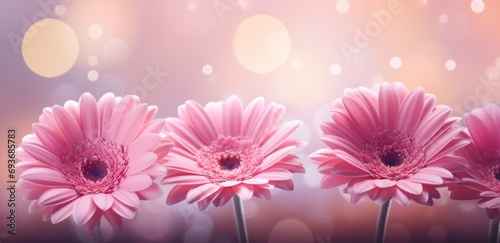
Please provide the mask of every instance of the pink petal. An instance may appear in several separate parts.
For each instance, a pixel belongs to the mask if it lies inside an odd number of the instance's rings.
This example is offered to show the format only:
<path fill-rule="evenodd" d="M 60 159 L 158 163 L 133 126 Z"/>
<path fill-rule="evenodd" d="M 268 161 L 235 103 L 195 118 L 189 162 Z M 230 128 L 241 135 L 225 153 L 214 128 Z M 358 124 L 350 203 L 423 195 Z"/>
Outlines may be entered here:
<path fill-rule="evenodd" d="M 268 133 L 273 125 L 272 123 L 274 119 L 275 113 L 281 113 L 284 108 L 281 106 L 274 104 L 276 103 L 272 103 L 268 105 L 267 105 L 264 110 L 259 116 L 254 125 L 249 132 L 248 136 L 257 143 L 260 144 L 266 133 L 267 134 Z"/>
<path fill-rule="evenodd" d="M 350 177 L 346 177 L 336 176 L 326 175 L 321 179 L 320 186 L 323 189 L 335 187 L 348 183 L 351 179 Z"/>
<path fill-rule="evenodd" d="M 274 185 L 276 187 L 284 190 L 291 191 L 294 189 L 294 185 L 292 180 L 282 180 L 278 181 L 274 181 L 272 182 Z"/>
<path fill-rule="evenodd" d="M 61 132 L 66 138 L 68 142 L 73 143 L 77 143 L 83 140 L 83 135 L 80 127 L 78 123 L 72 115 L 67 111 L 63 108 L 59 106 L 54 106 L 53 111 L 55 120 Z"/>
<path fill-rule="evenodd" d="M 103 215 L 106 219 L 112 226 L 114 230 L 119 231 L 121 231 L 122 230 L 123 222 L 122 218 L 118 214 L 111 210 L 108 210 L 103 212 Z"/>
<path fill-rule="evenodd" d="M 197 153 L 198 149 L 205 145 L 205 144 L 198 135 L 191 127 L 184 124 L 182 120 L 175 118 L 166 118 L 166 127 L 173 133 L 168 133 L 175 141 L 179 143 L 193 154 Z"/>
<path fill-rule="evenodd" d="M 367 173 L 355 167 L 348 163 L 337 163 L 331 170 L 331 174 L 340 176 L 349 177 L 366 177 L 367 175 Z"/>
<path fill-rule="evenodd" d="M 410 92 L 408 96 L 404 99 L 401 105 L 400 112 L 398 115 L 396 127 L 401 131 L 409 135 L 413 134 L 421 119 L 421 116 L 423 112 L 425 94 L 422 88 L 418 88 Z"/>
<path fill-rule="evenodd" d="M 394 129 L 396 125 L 396 120 L 399 114 L 400 101 L 392 84 L 385 83 L 380 87 L 379 94 L 379 110 L 378 108 L 380 119 L 380 124 L 382 128 L 389 129 Z"/>
<path fill-rule="evenodd" d="M 211 181 L 204 176 L 198 175 L 181 174 L 173 176 L 168 174 L 171 172 L 167 172 L 167 175 L 162 181 L 163 184 L 175 184 L 179 185 L 190 184 L 199 184 L 208 183 Z"/>
<path fill-rule="evenodd" d="M 37 184 L 49 186 L 60 187 L 65 187 L 69 186 L 69 184 L 62 173 L 58 171 L 52 169 L 39 167 L 40 168 L 31 168 L 26 170 L 21 176 L 24 180 Z"/>
<path fill-rule="evenodd" d="M 45 146 L 53 153 L 58 156 L 62 156 L 65 152 L 65 148 L 69 145 L 67 141 L 58 130 L 56 126 L 57 131 L 55 131 L 48 127 L 42 124 L 36 123 L 34 124 L 33 125 L 33 130 L 35 134 L 36 134 L 38 138 L 43 144 Z"/>
<path fill-rule="evenodd" d="M 357 129 L 363 136 L 370 136 L 377 129 L 375 125 L 375 121 L 376 117 L 372 117 L 370 113 L 367 109 L 357 97 L 345 96 L 341 98 L 344 104 L 345 108 Z"/>
<path fill-rule="evenodd" d="M 27 143 L 23 143 L 23 148 L 26 153 L 36 160 L 54 169 L 59 169 L 60 165 L 61 167 L 61 162 L 60 157 L 56 156 L 56 155 L 49 151 L 44 147 L 40 145 L 36 144 Z"/>
<path fill-rule="evenodd" d="M 259 167 L 260 167 L 261 170 L 264 170 L 279 162 L 281 160 L 287 155 L 294 149 L 295 149 L 295 146 L 289 146 L 280 149 L 270 154 L 263 158 L 261 163 Z"/>
<path fill-rule="evenodd" d="M 226 181 L 218 183 L 218 185 L 222 186 L 223 187 L 232 187 L 241 183 L 241 181 Z"/>
<path fill-rule="evenodd" d="M 467 114 L 464 117 L 468 130 L 476 145 L 480 151 L 487 151 L 495 142 L 495 136 L 492 136 L 492 128 L 495 129 L 495 125 L 490 126 L 489 121 L 490 119 L 486 113 L 481 109 L 476 109 L 472 112 Z"/>
<path fill-rule="evenodd" d="M 439 151 L 447 146 L 452 139 L 456 138 L 456 135 L 459 134 L 462 129 L 461 127 L 456 127 L 458 128 L 453 128 L 451 129 L 445 134 L 440 137 L 429 147 L 427 149 L 425 152 L 427 157 L 430 158 L 434 157 Z M 457 150 L 460 147 L 456 147 Z"/>
<path fill-rule="evenodd" d="M 77 199 L 75 202 L 73 209 L 73 216 L 74 220 L 78 225 L 82 225 L 84 224 L 91 219 L 91 217 L 95 214 L 97 207 L 94 203 L 92 199 L 92 194 L 87 194 L 89 195 L 84 195 Z"/>
<path fill-rule="evenodd" d="M 163 195 L 163 191 L 158 184 L 154 183 L 151 186 L 144 190 L 138 191 L 136 193 L 140 200 L 150 200 L 158 198 L 162 196 Z"/>
<path fill-rule="evenodd" d="M 270 200 L 271 198 L 271 194 L 269 190 L 263 188 L 256 186 L 255 185 L 253 195 L 256 197 L 263 199 Z"/>
<path fill-rule="evenodd" d="M 138 136 L 140 136 L 144 134 L 152 133 L 154 134 L 158 134 L 164 129 L 166 122 L 164 119 L 156 119 L 148 121 L 147 117 L 146 119 L 147 123 L 143 125 L 140 131 L 139 132 Z"/>
<path fill-rule="evenodd" d="M 422 173 L 419 172 L 409 177 L 409 180 L 413 182 L 427 184 L 436 185 L 440 185 L 443 183 L 443 179 L 441 177 L 434 175 L 430 174 Z"/>
<path fill-rule="evenodd" d="M 146 152 L 153 151 L 157 148 L 161 141 L 161 138 L 159 134 L 147 133 L 148 134 L 143 134 L 133 141 L 129 146 L 128 151 L 128 155 L 130 159 L 135 158 L 141 155 Z"/>
<path fill-rule="evenodd" d="M 432 166 L 433 167 L 425 167 L 421 169 L 419 173 L 426 173 L 438 176 L 444 178 L 452 178 L 454 177 L 452 173 L 448 170 L 444 168 Z"/>
<path fill-rule="evenodd" d="M 216 130 L 217 135 L 218 134 L 222 134 L 227 135 L 224 131 L 223 122 L 223 118 L 224 114 L 223 109 L 224 103 L 223 101 L 220 101 L 216 102 L 209 102 L 204 106 L 204 110 L 205 110 L 207 114 L 209 114 L 212 120 Z"/>
<path fill-rule="evenodd" d="M 187 202 L 190 203 L 197 202 L 204 199 L 221 190 L 224 187 L 222 187 L 218 185 L 212 184 L 208 183 L 210 184 L 205 184 L 192 189 L 187 193 L 186 198 Z"/>
<path fill-rule="evenodd" d="M 136 212 L 136 208 L 134 207 L 128 206 L 124 204 L 117 200 L 115 200 L 112 206 L 112 210 L 122 217 L 124 218 L 131 219 L 135 216 Z"/>
<path fill-rule="evenodd" d="M 484 206 L 483 205 L 488 208 L 496 208 L 500 207 L 500 197 L 497 197 L 490 200 L 486 201 L 485 201 L 481 204 L 480 205 L 480 206 Z"/>
<path fill-rule="evenodd" d="M 109 194 L 101 193 L 97 193 L 99 194 L 94 194 L 93 193 L 92 198 L 97 207 L 104 211 L 108 210 L 112 205 L 114 200 L 112 196 Z"/>
<path fill-rule="evenodd" d="M 230 96 L 227 100 L 223 105 L 223 117 L 222 126 L 224 130 L 224 134 L 234 136 L 241 135 L 241 129 L 243 117 L 243 110 L 242 105 L 240 99 L 236 96 Z"/>
<path fill-rule="evenodd" d="M 157 155 L 155 153 L 151 152 L 145 152 L 136 157 L 130 158 L 129 160 L 128 169 L 126 173 L 127 176 L 130 175 L 141 172 L 142 171 L 153 164 L 157 159 Z"/>
<path fill-rule="evenodd" d="M 132 192 L 121 190 L 115 190 L 111 195 L 117 200 L 121 202 L 126 205 L 136 208 L 140 205 L 140 200 L 136 194 Z"/>
<path fill-rule="evenodd" d="M 148 175 L 144 174 L 140 173 L 142 174 L 136 174 L 125 177 L 123 181 L 122 181 L 120 185 L 120 189 L 126 190 L 129 191 L 138 191 L 143 190 L 147 188 L 153 183 L 151 179 Z"/>
<path fill-rule="evenodd" d="M 213 201 L 214 206 L 218 207 L 222 206 L 228 202 L 233 197 L 235 193 L 233 189 L 231 188 L 224 188 L 219 194 Z M 255 186 L 254 191 L 256 188 Z"/>
<path fill-rule="evenodd" d="M 167 205 L 173 205 L 186 199 L 187 194 L 190 189 L 194 187 L 193 186 L 175 185 L 170 191 L 167 197 L 166 202 Z"/>
<path fill-rule="evenodd" d="M 70 201 L 70 202 L 63 204 L 55 206 L 52 213 L 51 218 L 51 220 L 52 224 L 56 224 L 64 220 L 70 216 L 72 214 L 75 201 Z"/>
<path fill-rule="evenodd" d="M 102 129 L 102 134 L 104 138 L 111 140 L 116 141 L 115 138 L 120 131 L 128 131 L 126 130 L 120 130 L 122 122 L 131 122 L 123 120 L 130 114 L 131 110 L 139 104 L 138 96 L 127 95 L 117 103 L 110 117 L 106 117 L 107 121 L 103 119 Z M 105 115 L 108 116 L 110 115 L 106 113 L 110 111 L 107 110 Z"/>
<path fill-rule="evenodd" d="M 395 189 L 394 193 L 392 197 L 394 200 L 395 201 L 399 203 L 400 205 L 404 206 L 408 206 L 409 202 L 410 204 L 410 199 L 405 193 L 398 189 Z"/>
<path fill-rule="evenodd" d="M 140 104 L 132 109 L 123 119 L 119 124 L 115 137 L 114 141 L 118 144 L 122 145 L 126 145 L 130 144 L 137 135 L 143 124 L 145 120 L 147 113 L 147 104 Z"/>
<path fill-rule="evenodd" d="M 101 212 L 97 212 L 92 215 L 92 216 L 87 222 L 82 225 L 81 225 L 83 230 L 88 234 L 93 234 L 96 230 L 100 223 L 100 219 L 102 215 Z"/>
<path fill-rule="evenodd" d="M 382 204 L 391 198 L 394 194 L 396 190 L 396 187 L 390 187 L 388 188 L 380 189 L 377 194 L 375 199 L 373 200 L 378 204 Z"/>
<path fill-rule="evenodd" d="M 269 154 L 270 153 L 288 139 L 302 124 L 302 122 L 298 121 L 291 121 L 293 122 L 288 122 L 284 124 L 277 128 L 277 132 L 271 137 L 266 141 L 264 141 L 264 143 L 261 148 L 261 152 L 264 156 Z"/>
<path fill-rule="evenodd" d="M 365 180 L 361 180 L 357 182 L 352 182 L 353 184 L 352 188 L 354 193 L 362 193 L 366 192 L 375 188 L 374 180 L 366 179 Z"/>
<path fill-rule="evenodd" d="M 405 191 L 415 195 L 421 194 L 423 190 L 423 186 L 419 183 L 417 183 L 407 180 L 398 180 L 396 183 L 397 187 Z"/>
<path fill-rule="evenodd" d="M 186 110 L 193 125 L 193 126 L 200 137 L 201 137 L 205 144 L 210 144 L 211 141 L 217 138 L 216 130 L 212 120 L 203 108 L 197 103 L 193 101 L 186 101 Z"/>
<path fill-rule="evenodd" d="M 101 123 L 100 126 L 101 129 L 100 134 L 105 138 L 110 138 L 111 136 L 110 125 L 111 127 L 111 118 L 113 114 L 113 112 L 116 106 L 116 100 L 115 96 L 111 93 L 106 93 L 106 94 L 102 96 L 99 100 L 97 104 L 99 113 L 99 119 Z"/>
<path fill-rule="evenodd" d="M 53 206 L 66 203 L 67 202 L 71 201 L 78 197 L 79 195 L 75 190 L 68 188 L 55 188 L 47 190 L 43 195 L 41 195 L 38 201 L 39 205 L 42 206 Z"/>
<path fill-rule="evenodd" d="M 425 144 L 441 127 L 441 126 L 446 120 L 451 112 L 451 109 L 444 107 L 436 107 L 434 111 L 426 117 L 424 117 L 415 131 L 414 134 L 415 141 L 420 144 Z"/>
<path fill-rule="evenodd" d="M 358 169 L 362 171 L 368 172 L 364 164 L 356 158 L 349 154 L 344 151 L 340 150 L 334 150 L 334 151 L 338 158 L 339 158 L 348 163 L 352 165 Z"/>
<path fill-rule="evenodd" d="M 91 94 L 86 92 L 81 96 L 79 101 L 80 105 L 81 123 L 84 137 L 90 140 L 92 140 L 100 136 L 100 126 L 99 115 L 96 101 Z"/>
<path fill-rule="evenodd" d="M 245 184 L 242 183 L 233 187 L 234 192 L 241 198 L 245 200 L 249 200 L 252 196 L 253 194 L 253 185 L 249 185 Z"/>
<path fill-rule="evenodd" d="M 261 172 L 255 176 L 254 177 L 255 179 L 274 180 L 288 180 L 292 178 L 294 176 L 293 175 L 290 171 L 283 169 L 275 168 L 277 169 L 271 169 Z"/>
<path fill-rule="evenodd" d="M 498 193 L 491 191 L 483 191 L 478 194 L 482 197 L 498 197 L 500 196 L 499 193 Z"/>
<path fill-rule="evenodd" d="M 397 184 L 396 183 L 396 182 L 392 180 L 386 179 L 374 179 L 373 182 L 374 185 L 380 188 L 384 188 L 391 187 Z"/>
<path fill-rule="evenodd" d="M 264 98 L 260 97 L 258 97 L 251 101 L 249 105 L 245 108 L 244 112 L 243 121 L 242 134 L 245 135 L 249 135 L 257 120 L 259 116 L 262 112 L 264 105 Z"/>

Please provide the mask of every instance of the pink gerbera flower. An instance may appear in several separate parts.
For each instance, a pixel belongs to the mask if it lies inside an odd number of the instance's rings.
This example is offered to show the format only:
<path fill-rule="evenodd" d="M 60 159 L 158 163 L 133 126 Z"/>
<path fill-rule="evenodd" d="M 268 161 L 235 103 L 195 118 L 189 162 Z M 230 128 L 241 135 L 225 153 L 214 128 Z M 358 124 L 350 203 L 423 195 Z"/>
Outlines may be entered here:
<path fill-rule="evenodd" d="M 287 190 L 293 190 L 292 173 L 304 172 L 300 159 L 289 153 L 304 142 L 288 138 L 302 123 L 295 121 L 287 122 L 279 126 L 275 127 L 284 110 L 283 106 L 274 103 L 264 106 L 264 99 L 260 98 L 254 99 L 244 110 L 239 97 L 233 96 L 223 102 L 209 103 L 204 107 L 193 101 L 188 101 L 177 109 L 179 118 L 168 118 L 166 125 L 169 130 L 167 134 L 174 141 L 176 146 L 167 157 L 167 174 L 162 183 L 175 185 L 167 197 L 167 204 L 171 205 L 186 199 L 188 203 L 198 203 L 198 207 L 203 210 L 212 202 L 214 206 L 222 206 L 236 194 L 243 199 L 249 199 L 253 196 L 269 199 L 271 195 L 269 190 L 275 187 Z"/>
<path fill-rule="evenodd" d="M 462 128 L 454 125 L 458 118 L 449 118 L 451 110 L 448 106 L 435 106 L 435 96 L 424 93 L 423 89 L 418 88 L 410 92 L 402 83 L 383 83 L 378 95 L 366 88 L 348 89 L 342 97 L 333 102 L 331 117 L 332 121 L 323 123 L 321 127 L 324 133 L 322 140 L 328 147 L 318 150 L 310 156 L 313 162 L 319 164 L 319 171 L 325 175 L 320 183 L 323 189 L 347 184 L 343 192 L 351 195 L 353 204 L 366 195 L 371 199 L 380 204 L 392 199 L 402 205 L 408 205 L 411 200 L 428 205 L 433 205 L 433 199 L 441 197 L 435 187 L 443 186 L 443 183 L 454 179 L 454 172 L 467 169 L 467 162 L 452 153 L 458 149 L 466 145 L 468 141 L 455 138 Z"/>
<path fill-rule="evenodd" d="M 137 96 L 128 95 L 122 99 L 110 93 L 106 94 L 97 102 L 91 94 L 84 92 L 78 103 L 74 101 L 67 101 L 63 107 L 57 105 L 43 110 L 38 123 L 33 124 L 34 133 L 25 136 L 17 153 L 18 158 L 22 160 L 17 166 L 21 176 L 16 186 L 26 190 L 25 200 L 31 200 L 29 211 L 44 210 L 43 220 L 50 220 L 55 224 L 72 215 L 75 222 L 88 233 L 94 232 L 98 225 L 102 216 L 118 230 L 122 225 L 122 218 L 132 219 L 141 200 L 157 198 L 162 195 L 162 190 L 153 180 L 165 174 L 165 168 L 161 165 L 165 156 L 173 146 L 172 142 L 159 136 L 166 122 L 162 119 L 152 119 L 157 111 L 157 107 L 140 104 Z"/>
<path fill-rule="evenodd" d="M 478 204 L 481 208 L 485 208 L 488 216 L 495 221 L 500 221 L 500 107 L 493 104 L 489 104 L 482 108 L 478 108 L 467 114 L 464 117 L 467 129 L 465 130 L 472 140 L 472 143 L 460 150 L 471 165 L 470 170 L 458 174 L 462 177 L 462 182 L 450 186 L 451 194 L 452 199 L 466 200 L 479 199 Z"/>

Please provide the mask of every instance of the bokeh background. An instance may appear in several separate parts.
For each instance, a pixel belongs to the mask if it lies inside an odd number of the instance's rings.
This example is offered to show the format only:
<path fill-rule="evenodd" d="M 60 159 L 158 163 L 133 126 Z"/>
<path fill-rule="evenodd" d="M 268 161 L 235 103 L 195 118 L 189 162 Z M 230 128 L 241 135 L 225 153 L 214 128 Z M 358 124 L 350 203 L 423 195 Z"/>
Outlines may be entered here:
<path fill-rule="evenodd" d="M 500 1 L 461 0 L 457 1 L 395 0 L 360 1 L 348 0 L 276 1 L 240 0 L 101 1 L 93 0 L 50 0 L 28 1 L 0 0 L 0 120 L 1 188 L 7 188 L 7 129 L 16 129 L 18 147 L 23 136 L 31 133 L 31 124 L 37 122 L 43 108 L 77 98 L 85 91 L 98 96 L 110 91 L 118 95 L 136 94 L 144 102 L 159 106 L 158 117 L 176 116 L 176 108 L 190 98 L 203 104 L 223 99 L 234 94 L 239 95 L 246 104 L 256 96 L 285 105 L 287 110 L 283 120 L 303 120 L 305 125 L 295 135 L 309 144 L 295 151 L 302 159 L 307 172 L 294 177 L 295 188 L 293 192 L 273 190 L 270 202 L 254 198 L 243 203 L 251 242 L 368 242 L 373 240 L 379 206 L 367 199 L 353 205 L 337 188 L 325 190 L 319 188 L 320 177 L 307 155 L 321 147 L 319 124 L 327 120 L 331 102 L 342 94 L 344 89 L 362 86 L 375 89 L 383 82 L 401 82 L 412 88 L 420 86 L 437 96 L 438 103 L 454 107 L 454 115 L 461 115 L 488 102 L 500 102 Z M 69 218 L 56 225 L 42 221 L 41 213 L 28 213 L 28 202 L 22 201 L 23 191 L 16 191 L 16 236 L 7 235 L 8 190 L 0 191 L 0 242 L 43 241 L 90 242 L 233 242 L 237 240 L 231 202 L 220 208 L 210 207 L 202 213 L 194 206 L 183 203 L 173 206 L 165 206 L 165 197 L 170 188 L 165 186 L 165 196 L 155 201 L 143 202 L 134 220 L 125 220 L 124 230 L 116 233 L 104 220 L 97 235 L 88 236 Z M 395 204 L 391 206 L 386 239 L 390 242 L 484 242 L 487 238 L 488 219 L 484 211 L 471 202 L 450 201 L 447 190 L 441 190 L 443 196 L 432 206 L 424 206 L 413 203 L 406 207 Z"/>

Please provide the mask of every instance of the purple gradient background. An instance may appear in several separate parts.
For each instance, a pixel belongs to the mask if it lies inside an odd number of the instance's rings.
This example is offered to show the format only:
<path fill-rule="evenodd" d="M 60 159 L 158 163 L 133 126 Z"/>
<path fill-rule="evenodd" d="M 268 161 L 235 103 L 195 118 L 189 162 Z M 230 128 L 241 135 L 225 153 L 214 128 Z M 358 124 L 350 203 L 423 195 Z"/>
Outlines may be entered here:
<path fill-rule="evenodd" d="M 241 5 L 233 6 L 229 0 L 187 1 L 87 1 L 75 0 L 58 1 L 66 10 L 60 17 L 53 13 L 56 0 L 25 1 L 0 0 L 0 72 L 2 76 L 0 90 L 0 162 L 1 188 L 6 188 L 7 168 L 7 128 L 17 129 L 17 146 L 24 135 L 31 133 L 31 124 L 37 121 L 43 108 L 75 99 L 87 91 L 99 96 L 109 91 L 121 96 L 132 93 L 151 72 L 147 68 L 157 69 L 168 74 L 157 87 L 142 94 L 142 101 L 159 107 L 158 117 L 176 116 L 176 108 L 189 98 L 204 104 L 238 94 L 246 104 L 255 97 L 262 96 L 269 102 L 281 103 L 287 108 L 284 120 L 302 120 L 305 124 L 295 136 L 309 143 L 295 152 L 302 158 L 307 173 L 294 176 L 295 188 L 293 192 L 273 190 L 270 202 L 254 198 L 244 203 L 251 242 L 365 242 L 373 240 L 379 206 L 366 198 L 353 206 L 338 188 L 323 190 L 318 187 L 320 177 L 307 155 L 321 147 L 319 123 L 328 119 L 329 104 L 341 95 L 344 89 L 362 86 L 374 88 L 382 81 L 401 81 L 411 88 L 419 86 L 436 95 L 439 103 L 454 107 L 456 116 L 489 102 L 500 102 L 500 1 L 485 1 L 485 10 L 479 13 L 472 12 L 470 0 L 452 1 L 399 0 L 351 1 L 349 11 L 343 14 L 336 10 L 336 1 L 240 1 Z M 211 206 L 204 212 L 184 203 L 166 207 L 164 200 L 171 187 L 165 187 L 165 195 L 160 199 L 143 203 L 134 220 L 125 220 L 123 232 L 113 232 L 109 224 L 103 222 L 101 232 L 89 237 L 70 218 L 56 225 L 42 221 L 41 213 L 28 213 L 28 202 L 22 201 L 23 191 L 16 191 L 16 236 L 8 236 L 6 226 L 8 191 L 4 189 L 0 192 L 0 242 L 42 241 L 89 242 L 233 242 L 237 240 L 231 202 L 220 208 Z M 392 204 L 388 223 L 387 242 L 486 242 L 488 220 L 484 211 L 471 202 L 450 201 L 447 190 L 442 190 L 442 197 L 431 207 L 411 203 L 408 207 Z M 18 48 L 8 38 L 9 34 L 23 36 L 27 21 L 40 20 L 41 12 L 69 24 L 77 36 L 80 48 L 76 62 L 65 74 L 52 78 L 40 76 L 28 68 Z M 284 63 L 274 70 L 266 73 L 254 73 L 240 64 L 233 51 L 233 35 L 240 22 L 256 14 L 266 14 L 279 20 L 287 29 L 292 45 Z M 387 26 L 382 26 L 367 46 L 352 56 L 352 62 L 348 62 L 340 47 L 341 43 L 353 44 L 357 28 L 363 28 L 375 20 L 371 12 L 386 8 L 390 2 L 400 4 L 401 12 L 392 16 Z M 94 24 L 101 25 L 103 32 L 99 39 L 89 39 L 88 28 Z M 112 48 L 107 41 L 116 38 L 123 40 L 129 48 Z M 402 68 L 394 69 L 388 63 L 393 55 L 402 58 Z M 215 1 L 231 8 L 219 16 L 213 6 Z M 101 75 L 97 81 L 88 81 L 87 72 L 94 69 Z M 450 71 L 444 67 L 447 59 L 456 61 L 456 68 Z M 342 67 L 340 74 L 329 72 L 334 62 Z M 90 56 L 99 57 L 99 63 L 92 67 L 87 61 Z M 204 65 L 211 65 L 214 71 L 208 75 L 202 71 Z M 188 6 L 197 6 L 191 12 Z"/>

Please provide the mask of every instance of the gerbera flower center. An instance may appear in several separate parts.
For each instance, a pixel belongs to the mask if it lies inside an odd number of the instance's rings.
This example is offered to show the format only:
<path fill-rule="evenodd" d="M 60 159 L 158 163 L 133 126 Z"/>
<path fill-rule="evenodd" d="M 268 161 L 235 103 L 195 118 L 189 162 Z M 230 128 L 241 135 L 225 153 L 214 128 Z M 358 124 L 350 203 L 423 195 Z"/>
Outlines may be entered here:
<path fill-rule="evenodd" d="M 492 149 L 486 152 L 481 155 L 475 167 L 478 173 L 477 174 L 482 178 L 484 182 L 488 184 L 493 188 L 497 188 L 496 192 L 500 192 L 500 150 L 496 149 Z"/>
<path fill-rule="evenodd" d="M 241 162 L 240 160 L 240 156 L 228 155 L 227 154 L 223 157 L 218 157 L 217 160 L 222 170 L 228 170 L 230 171 L 235 169 L 239 167 Z"/>
<path fill-rule="evenodd" d="M 414 139 L 405 133 L 398 130 L 386 130 L 380 129 L 365 143 L 365 147 L 361 153 L 361 160 L 369 170 L 371 175 L 375 178 L 396 180 L 408 177 L 419 171 L 424 165 L 425 154 L 422 150 L 419 144 L 416 144 Z"/>
<path fill-rule="evenodd" d="M 108 173 L 108 167 L 106 163 L 98 158 L 98 157 L 95 156 L 90 159 L 85 159 L 81 169 L 82 173 L 85 178 L 94 182 L 98 181 L 104 178 Z"/>
<path fill-rule="evenodd" d="M 261 161 L 260 148 L 252 143 L 253 141 L 243 136 L 223 136 L 221 135 L 209 145 L 200 149 L 196 155 L 196 160 L 198 164 L 203 170 L 206 177 L 215 183 L 219 182 L 239 180 L 244 180 L 252 177 Z"/>
<path fill-rule="evenodd" d="M 98 138 L 92 141 L 86 140 L 79 143 L 74 143 L 62 160 L 62 166 L 61 171 L 65 174 L 66 178 L 76 191 L 83 194 L 110 193 L 118 189 L 128 167 L 128 160 L 127 153 L 125 148 L 102 138 Z"/>

